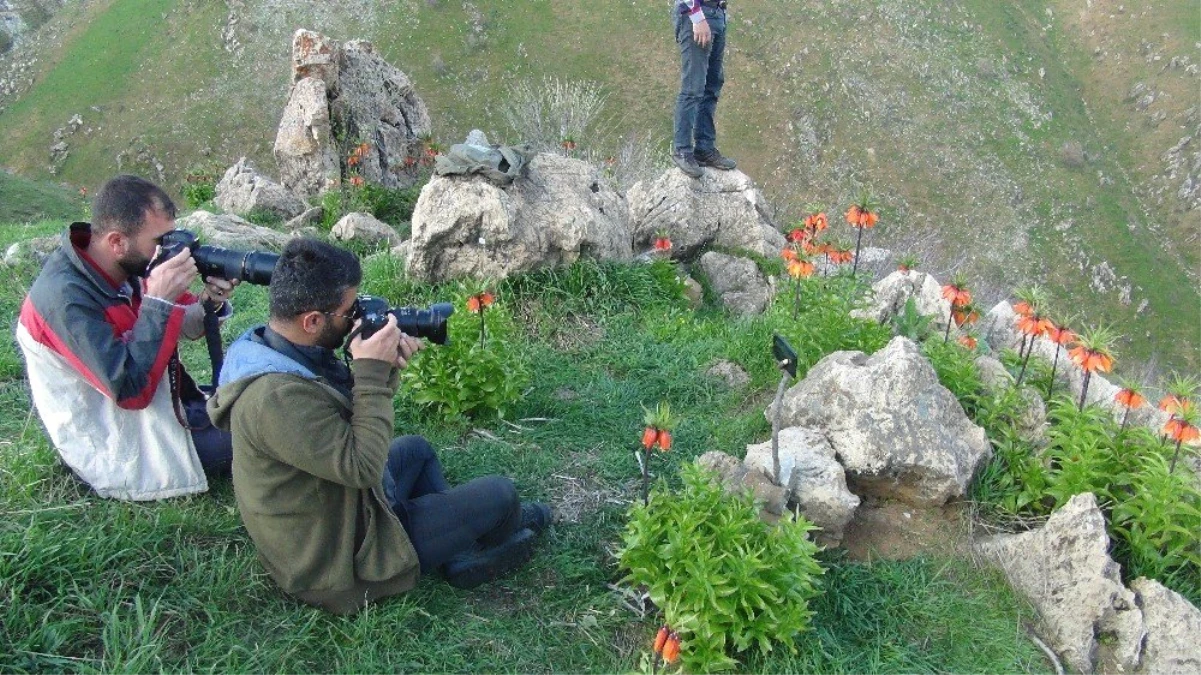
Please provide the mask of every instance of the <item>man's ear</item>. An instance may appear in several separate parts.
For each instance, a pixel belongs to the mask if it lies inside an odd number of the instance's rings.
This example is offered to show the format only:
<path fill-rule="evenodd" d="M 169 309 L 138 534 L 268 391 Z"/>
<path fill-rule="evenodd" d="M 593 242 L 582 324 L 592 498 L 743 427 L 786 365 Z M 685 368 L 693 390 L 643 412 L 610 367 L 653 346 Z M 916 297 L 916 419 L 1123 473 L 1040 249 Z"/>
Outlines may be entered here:
<path fill-rule="evenodd" d="M 316 335 L 322 331 L 326 318 L 322 312 L 316 311 L 312 311 L 301 315 L 299 322 L 300 326 L 306 333 Z"/>
<path fill-rule="evenodd" d="M 100 236 L 100 240 L 103 246 L 107 251 L 111 252 L 114 257 L 120 257 L 126 253 L 131 243 L 131 239 L 118 231 L 114 230 L 109 230 Z"/>

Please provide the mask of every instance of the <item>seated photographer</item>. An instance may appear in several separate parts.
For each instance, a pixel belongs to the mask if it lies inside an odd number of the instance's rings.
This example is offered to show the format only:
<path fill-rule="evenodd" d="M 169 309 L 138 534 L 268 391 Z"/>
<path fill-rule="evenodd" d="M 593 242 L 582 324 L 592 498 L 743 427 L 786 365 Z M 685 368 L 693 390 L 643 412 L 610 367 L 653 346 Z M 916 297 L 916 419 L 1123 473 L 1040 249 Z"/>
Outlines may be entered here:
<path fill-rule="evenodd" d="M 439 570 L 453 586 L 469 589 L 515 569 L 531 557 L 535 536 L 550 524 L 550 508 L 538 503 L 520 504 L 512 480 L 498 476 L 480 477 L 455 488 L 448 485 L 432 446 L 420 436 L 394 438 L 393 398 L 398 387 L 399 372 L 423 343 L 401 332 L 391 312 L 385 324 L 364 340 L 356 300 L 362 269 L 356 255 L 318 240 L 296 239 L 288 243 L 277 264 L 270 285 L 270 323 L 250 330 L 231 345 L 209 411 L 216 426 L 232 431 L 234 442 L 233 483 L 241 517 L 270 576 L 289 594 L 336 613 L 352 613 L 374 600 L 413 588 L 420 574 Z M 349 366 L 334 352 L 348 337 Z"/>
<path fill-rule="evenodd" d="M 22 306 L 16 336 L 24 354 L 33 401 L 52 442 L 66 464 L 101 496 L 133 500 L 151 500 L 207 491 L 207 475 L 228 473 L 232 457 L 231 438 L 209 424 L 203 395 L 179 363 L 176 347 L 181 336 L 194 339 L 204 335 L 205 302 L 223 318 L 231 312 L 227 301 L 236 282 L 209 277 L 198 297 L 187 290 L 199 273 L 188 249 L 150 268 L 159 251 L 160 237 L 174 229 L 175 207 L 168 195 L 154 184 L 136 176 L 124 175 L 109 180 L 96 194 L 92 207 L 92 223 L 74 222 L 63 236 L 62 246 L 49 256 Z"/>

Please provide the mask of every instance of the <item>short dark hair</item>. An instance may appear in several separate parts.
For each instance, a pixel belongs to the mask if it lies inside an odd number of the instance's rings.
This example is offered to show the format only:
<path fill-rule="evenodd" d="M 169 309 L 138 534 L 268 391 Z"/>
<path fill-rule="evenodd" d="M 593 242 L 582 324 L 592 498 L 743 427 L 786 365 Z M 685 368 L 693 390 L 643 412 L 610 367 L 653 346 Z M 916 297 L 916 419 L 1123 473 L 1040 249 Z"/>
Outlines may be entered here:
<path fill-rule="evenodd" d="M 346 289 L 359 286 L 362 276 L 360 260 L 353 253 L 319 240 L 308 238 L 296 238 L 287 243 L 275 267 L 269 289 L 270 316 L 275 319 L 290 320 L 308 311 L 334 311 L 342 302 Z"/>
<path fill-rule="evenodd" d="M 152 182 L 134 175 L 120 175 L 106 182 L 97 193 L 92 205 L 92 219 L 93 231 L 97 233 L 116 231 L 129 236 L 134 236 L 140 231 L 147 211 L 155 211 L 163 213 L 174 219 L 176 215 L 176 207 L 166 192 Z"/>

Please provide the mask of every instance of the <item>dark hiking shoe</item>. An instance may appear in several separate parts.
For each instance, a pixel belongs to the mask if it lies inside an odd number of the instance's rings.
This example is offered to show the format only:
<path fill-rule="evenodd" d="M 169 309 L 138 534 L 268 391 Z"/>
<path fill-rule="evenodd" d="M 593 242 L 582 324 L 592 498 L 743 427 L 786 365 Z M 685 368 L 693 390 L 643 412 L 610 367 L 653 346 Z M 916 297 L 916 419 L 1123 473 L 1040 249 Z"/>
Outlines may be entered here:
<path fill-rule="evenodd" d="M 540 535 L 552 522 L 552 513 L 549 506 L 540 502 L 529 502 L 521 504 L 521 528 L 527 528 L 532 530 L 536 535 Z"/>
<path fill-rule="evenodd" d="M 701 166 L 709 167 L 721 170 L 733 170 L 737 165 L 735 161 L 722 155 L 718 150 L 714 149 L 714 151 L 702 153 L 699 152 L 695 154 L 695 161 Z"/>
<path fill-rule="evenodd" d="M 494 547 L 462 554 L 454 558 L 443 566 L 443 571 L 447 582 L 454 587 L 462 589 L 471 589 L 514 571 L 529 561 L 532 555 L 536 536 L 533 530 L 526 528 L 519 530 L 502 543 Z"/>
<path fill-rule="evenodd" d="M 703 174 L 701 168 L 692 152 L 686 151 L 677 151 L 671 156 L 674 162 L 684 173 L 693 178 L 700 178 Z"/>

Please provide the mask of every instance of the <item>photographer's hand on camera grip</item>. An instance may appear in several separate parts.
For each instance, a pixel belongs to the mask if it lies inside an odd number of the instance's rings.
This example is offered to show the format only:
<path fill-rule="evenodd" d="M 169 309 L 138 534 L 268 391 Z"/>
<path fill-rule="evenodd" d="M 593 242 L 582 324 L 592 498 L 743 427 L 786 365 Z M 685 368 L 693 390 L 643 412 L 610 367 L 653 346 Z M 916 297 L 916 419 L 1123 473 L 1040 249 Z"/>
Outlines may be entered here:
<path fill-rule="evenodd" d="M 191 252 L 185 249 L 178 254 L 154 266 L 150 271 L 146 279 L 145 288 L 145 295 L 161 299 L 170 302 L 175 302 L 188 288 L 192 282 L 198 275 L 196 264 L 192 257 Z"/>
<path fill-rule="evenodd" d="M 350 353 L 353 359 L 373 359 L 395 364 L 400 353 L 402 334 L 397 325 L 396 318 L 389 315 L 386 324 L 380 328 L 368 338 L 363 339 L 361 335 L 352 339 L 349 346 Z M 356 322 L 357 329 L 361 322 Z"/>

